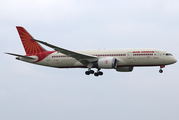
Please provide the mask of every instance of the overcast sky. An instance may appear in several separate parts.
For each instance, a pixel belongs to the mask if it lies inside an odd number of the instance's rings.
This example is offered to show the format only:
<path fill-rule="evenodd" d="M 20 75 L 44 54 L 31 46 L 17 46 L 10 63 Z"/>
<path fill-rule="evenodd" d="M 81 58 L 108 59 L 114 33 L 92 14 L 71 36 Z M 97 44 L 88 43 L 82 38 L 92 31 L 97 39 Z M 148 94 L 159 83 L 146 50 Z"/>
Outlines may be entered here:
<path fill-rule="evenodd" d="M 0 81 L 0 120 L 175 120 L 179 119 L 179 68 L 178 63 L 164 67 L 162 75 L 158 72 L 160 67 L 152 67 L 134 68 L 134 71 L 130 73 L 123 73 L 112 70 L 103 70 L 104 75 L 99 77 L 94 77 L 93 75 L 87 76 L 83 73 L 88 69 L 58 69 L 35 65 L 16 60 L 15 57 L 4 54 L 4 52 L 11 52 L 24 55 L 25 53 L 15 26 L 23 26 L 34 38 L 49 42 L 57 46 L 73 50 L 90 49 L 112 49 L 135 48 L 155 48 L 165 50 L 170 52 L 179 60 L 178 48 L 179 42 L 179 0 L 152 0 L 148 1 L 140 0 L 84 0 L 86 1 L 78 0 L 1 0 L 0 9 L 0 54 L 1 58 Z M 50 48 L 45 49 L 52 50 Z"/>

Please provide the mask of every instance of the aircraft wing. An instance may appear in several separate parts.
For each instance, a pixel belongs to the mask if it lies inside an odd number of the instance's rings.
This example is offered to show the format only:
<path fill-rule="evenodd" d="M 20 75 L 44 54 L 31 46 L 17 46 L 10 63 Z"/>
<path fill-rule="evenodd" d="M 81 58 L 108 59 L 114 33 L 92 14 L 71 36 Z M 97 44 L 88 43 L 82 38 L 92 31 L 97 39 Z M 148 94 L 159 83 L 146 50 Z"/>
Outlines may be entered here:
<path fill-rule="evenodd" d="M 60 47 L 54 46 L 56 45 L 49 44 L 49 43 L 34 39 L 33 40 L 35 41 L 45 45 L 54 49 L 54 50 L 64 54 L 77 60 L 83 64 L 84 65 L 88 65 L 91 66 L 91 64 L 90 65 L 88 64 L 93 62 L 94 62 L 98 60 L 98 57 L 97 56 L 93 56 L 88 54 L 81 53 L 70 50 L 65 49 Z"/>

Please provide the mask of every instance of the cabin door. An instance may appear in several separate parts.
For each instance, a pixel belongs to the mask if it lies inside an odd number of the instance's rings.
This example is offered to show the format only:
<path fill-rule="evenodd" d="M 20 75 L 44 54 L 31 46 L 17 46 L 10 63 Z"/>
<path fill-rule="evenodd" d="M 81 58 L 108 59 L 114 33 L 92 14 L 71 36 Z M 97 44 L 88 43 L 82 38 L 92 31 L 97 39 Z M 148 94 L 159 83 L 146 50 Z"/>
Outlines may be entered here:
<path fill-rule="evenodd" d="M 158 58 L 159 56 L 159 51 L 155 51 L 154 54 L 154 58 Z"/>
<path fill-rule="evenodd" d="M 127 54 L 127 58 L 130 59 L 132 58 L 132 52 L 128 52 Z"/>

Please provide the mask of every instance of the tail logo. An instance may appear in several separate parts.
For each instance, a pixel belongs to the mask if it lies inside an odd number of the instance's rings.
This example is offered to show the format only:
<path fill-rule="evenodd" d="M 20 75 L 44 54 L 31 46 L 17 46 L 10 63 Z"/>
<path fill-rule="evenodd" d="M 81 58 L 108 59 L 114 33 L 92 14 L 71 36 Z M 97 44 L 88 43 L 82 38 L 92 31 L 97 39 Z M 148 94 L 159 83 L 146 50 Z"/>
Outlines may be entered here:
<path fill-rule="evenodd" d="M 42 52 L 43 52 L 47 51 L 41 47 L 36 41 L 34 41 L 32 36 L 22 27 L 16 27 L 18 31 L 20 37 L 23 45 L 26 52 L 26 54 L 30 54 Z"/>

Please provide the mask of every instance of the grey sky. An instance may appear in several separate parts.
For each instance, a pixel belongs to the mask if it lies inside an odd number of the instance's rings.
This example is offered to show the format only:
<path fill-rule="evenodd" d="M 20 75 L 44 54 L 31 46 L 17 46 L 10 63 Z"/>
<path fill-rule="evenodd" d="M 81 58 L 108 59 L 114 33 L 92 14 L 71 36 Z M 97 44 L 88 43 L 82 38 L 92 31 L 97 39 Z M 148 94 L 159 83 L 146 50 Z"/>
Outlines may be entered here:
<path fill-rule="evenodd" d="M 24 0 L 7 0 L 0 3 L 0 53 L 1 57 L 0 86 L 0 120 L 35 120 L 39 119 L 48 120 L 56 119 L 67 120 L 155 120 L 175 120 L 179 119 L 178 110 L 179 112 L 179 88 L 178 63 L 170 66 L 165 66 L 163 75 L 158 73 L 159 67 L 134 68 L 134 71 L 130 73 L 121 73 L 114 70 L 103 70 L 104 74 L 102 77 L 86 76 L 84 73 L 86 69 L 58 69 L 35 65 L 15 60 L 13 56 L 6 55 L 4 52 L 11 52 L 21 54 L 25 54 L 24 50 L 15 26 L 18 25 L 23 26 L 33 37 L 65 48 L 74 50 L 85 49 L 110 49 L 133 48 L 156 48 L 165 50 L 170 52 L 179 60 L 178 48 L 179 42 L 178 40 L 179 36 L 179 1 L 175 0 L 152 0 L 148 1 L 138 0 L 127 0 L 123 1 L 115 0 L 110 1 L 104 0 L 93 0 L 89 1 L 73 0 Z"/>

